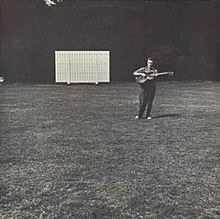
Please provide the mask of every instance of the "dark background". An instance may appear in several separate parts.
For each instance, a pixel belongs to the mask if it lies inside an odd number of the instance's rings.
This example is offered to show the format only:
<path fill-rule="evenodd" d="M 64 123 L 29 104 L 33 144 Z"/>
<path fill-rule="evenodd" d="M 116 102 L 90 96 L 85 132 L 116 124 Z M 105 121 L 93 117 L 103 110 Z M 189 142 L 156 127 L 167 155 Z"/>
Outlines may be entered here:
<path fill-rule="evenodd" d="M 32 0 L 2 0 L 1 5 L 1 76 L 5 76 L 8 82 L 41 82 L 54 83 L 55 74 L 54 63 L 54 50 L 111 50 L 111 81 L 133 81 L 132 72 L 145 64 L 146 57 L 150 56 L 155 58 L 158 71 L 175 71 L 174 80 L 209 80 L 214 81 L 219 80 L 219 43 L 218 29 L 219 23 L 219 3 L 215 1 L 121 1 L 70 1 L 66 0 L 50 9 L 43 1 Z"/>

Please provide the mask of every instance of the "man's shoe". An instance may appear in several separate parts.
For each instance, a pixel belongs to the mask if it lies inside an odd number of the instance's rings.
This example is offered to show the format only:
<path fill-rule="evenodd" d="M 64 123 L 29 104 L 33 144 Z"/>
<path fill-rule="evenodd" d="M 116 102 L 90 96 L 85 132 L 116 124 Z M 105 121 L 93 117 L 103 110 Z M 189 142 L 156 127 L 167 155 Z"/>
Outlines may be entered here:
<path fill-rule="evenodd" d="M 147 120 L 151 120 L 153 118 L 151 116 L 147 116 L 146 118 Z"/>

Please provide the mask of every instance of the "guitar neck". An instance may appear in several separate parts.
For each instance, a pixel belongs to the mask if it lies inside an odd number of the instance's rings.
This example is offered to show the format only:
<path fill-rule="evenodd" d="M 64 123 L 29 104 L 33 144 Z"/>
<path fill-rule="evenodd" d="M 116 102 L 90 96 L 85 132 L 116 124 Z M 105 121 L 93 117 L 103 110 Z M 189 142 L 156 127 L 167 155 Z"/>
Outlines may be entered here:
<path fill-rule="evenodd" d="M 160 73 L 150 73 L 149 75 L 153 76 L 157 76 L 170 74 L 170 72 L 162 72 Z"/>
<path fill-rule="evenodd" d="M 168 75 L 172 75 L 175 73 L 171 72 L 162 72 L 160 73 L 145 73 L 144 72 L 145 76 L 140 75 L 135 77 L 135 79 L 138 84 L 142 84 L 146 82 L 148 80 L 153 80 L 149 78 L 153 76 Z"/>

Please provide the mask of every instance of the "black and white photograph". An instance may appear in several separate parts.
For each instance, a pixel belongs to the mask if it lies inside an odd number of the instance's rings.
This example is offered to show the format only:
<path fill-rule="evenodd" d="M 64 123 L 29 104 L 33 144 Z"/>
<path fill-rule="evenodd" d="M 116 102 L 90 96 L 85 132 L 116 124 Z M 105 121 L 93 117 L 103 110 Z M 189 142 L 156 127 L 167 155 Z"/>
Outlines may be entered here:
<path fill-rule="evenodd" d="M 220 1 L 210 0 L 172 0 L 167 1 L 139 0 L 0 0 L 0 219 L 220 219 L 220 28 Z"/>

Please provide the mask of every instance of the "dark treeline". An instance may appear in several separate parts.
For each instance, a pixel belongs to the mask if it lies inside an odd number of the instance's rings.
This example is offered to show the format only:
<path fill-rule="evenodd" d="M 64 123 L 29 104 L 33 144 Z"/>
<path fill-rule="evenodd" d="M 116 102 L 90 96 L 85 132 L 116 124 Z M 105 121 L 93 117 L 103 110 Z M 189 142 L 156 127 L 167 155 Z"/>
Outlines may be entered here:
<path fill-rule="evenodd" d="M 162 71 L 175 71 L 174 80 L 219 80 L 219 39 L 218 32 L 219 18 L 218 11 L 219 5 L 218 1 L 155 1 L 70 1 L 66 0 L 52 8 L 47 7 L 42 1 L 32 0 L 2 0 L 1 5 L 1 71 L 0 76 L 5 76 L 8 82 L 46 82 L 53 83 L 55 74 L 54 61 L 54 50 L 111 50 L 111 81 L 129 81 L 133 80 L 131 73 L 137 68 L 145 64 L 146 57 L 150 56 L 156 59 L 157 68 Z"/>

